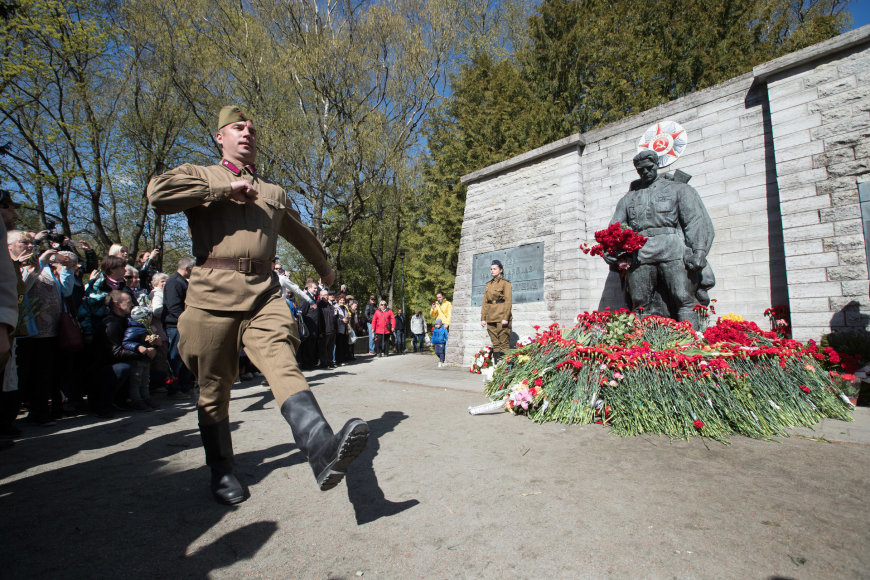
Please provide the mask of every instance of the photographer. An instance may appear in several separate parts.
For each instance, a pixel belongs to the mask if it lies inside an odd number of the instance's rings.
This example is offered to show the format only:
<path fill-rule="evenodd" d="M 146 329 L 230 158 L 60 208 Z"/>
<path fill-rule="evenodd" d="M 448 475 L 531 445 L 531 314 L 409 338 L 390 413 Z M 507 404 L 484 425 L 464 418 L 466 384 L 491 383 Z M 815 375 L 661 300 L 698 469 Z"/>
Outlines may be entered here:
<path fill-rule="evenodd" d="M 17 340 L 17 359 L 21 390 L 30 403 L 28 421 L 45 426 L 55 425 L 54 419 L 63 415 L 62 400 L 57 373 L 59 352 L 57 338 L 58 328 L 63 307 L 62 299 L 72 295 L 74 262 L 69 256 L 52 249 L 41 254 L 35 267 L 35 281 L 24 297 L 22 307 L 26 313 L 23 324 L 26 335 Z M 54 403 L 49 413 L 49 397 Z"/>
<path fill-rule="evenodd" d="M 71 252 L 75 254 L 79 264 L 83 262 L 81 270 L 89 272 L 95 270 L 98 266 L 98 259 L 95 251 L 91 248 L 87 242 L 81 241 L 75 241 L 65 236 L 64 234 L 55 232 L 56 224 L 53 220 L 45 220 L 46 229 L 39 232 L 34 235 L 33 239 L 35 246 L 39 249 Z M 82 257 L 78 250 L 84 254 L 84 260 Z M 79 273 L 78 278 L 81 282 L 81 273 Z"/>
<path fill-rule="evenodd" d="M 140 288 L 146 292 L 152 291 L 152 277 L 159 272 L 158 266 L 159 262 L 160 248 L 155 248 L 149 252 L 146 251 L 138 253 L 136 267 L 138 271 Z"/>

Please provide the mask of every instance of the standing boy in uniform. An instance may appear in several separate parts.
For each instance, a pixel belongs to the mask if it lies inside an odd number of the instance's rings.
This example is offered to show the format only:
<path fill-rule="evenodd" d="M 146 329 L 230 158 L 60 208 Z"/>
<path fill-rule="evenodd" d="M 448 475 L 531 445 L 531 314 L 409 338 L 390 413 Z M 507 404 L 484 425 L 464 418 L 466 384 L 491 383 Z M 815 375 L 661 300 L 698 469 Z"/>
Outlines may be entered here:
<path fill-rule="evenodd" d="M 342 480 L 350 463 L 363 451 L 370 430 L 362 419 L 351 419 L 338 434 L 333 434 L 297 363 L 298 333 L 271 265 L 279 235 L 288 240 L 311 262 L 327 285 L 336 278 L 321 244 L 289 205 L 284 190 L 259 176 L 254 165 L 257 153 L 257 135 L 253 122 L 236 106 L 226 106 L 219 113 L 216 138 L 224 157 L 219 164 L 207 167 L 186 164 L 153 179 L 148 188 L 148 199 L 158 214 L 185 212 L 197 265 L 192 272 L 184 310 L 179 319 L 179 351 L 186 365 L 199 378 L 200 394 L 198 405 L 199 425 L 207 462 L 212 472 L 211 489 L 218 502 L 236 504 L 246 500 L 246 491 L 233 473 L 233 455 L 229 421 L 230 390 L 238 371 L 239 350 L 241 346 L 267 379 L 282 414 L 290 426 L 297 446 L 307 457 L 321 491 L 333 488 Z"/>
<path fill-rule="evenodd" d="M 481 326 L 487 329 L 493 346 L 493 362 L 497 363 L 505 351 L 509 349 L 509 340 L 511 329 L 512 316 L 511 312 L 512 306 L 512 288 L 510 283 L 503 278 L 503 266 L 499 260 L 493 260 L 490 269 L 492 279 L 486 284 L 481 311 Z"/>

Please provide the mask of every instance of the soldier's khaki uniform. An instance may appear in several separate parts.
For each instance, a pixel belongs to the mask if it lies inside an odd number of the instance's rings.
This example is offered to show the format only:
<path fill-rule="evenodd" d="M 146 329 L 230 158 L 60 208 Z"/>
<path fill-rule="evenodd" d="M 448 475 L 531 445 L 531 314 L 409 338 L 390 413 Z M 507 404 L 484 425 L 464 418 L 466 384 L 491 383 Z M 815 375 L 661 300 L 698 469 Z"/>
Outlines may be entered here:
<path fill-rule="evenodd" d="M 279 407 L 293 394 L 309 388 L 298 366 L 295 354 L 299 342 L 296 324 L 282 296 L 279 281 L 271 269 L 279 235 L 291 242 L 323 277 L 331 272 L 324 248 L 288 203 L 286 194 L 282 188 L 259 177 L 252 166 L 239 170 L 226 161 L 218 165 L 204 167 L 186 164 L 153 179 L 148 188 L 148 200 L 159 215 L 184 212 L 188 220 L 193 254 L 199 265 L 209 257 L 237 260 L 240 266 L 234 270 L 196 266 L 193 270 L 186 298 L 186 308 L 179 320 L 179 351 L 186 365 L 198 378 L 200 387 L 199 418 L 201 424 L 216 423 L 227 418 L 231 386 L 237 374 L 240 347 L 244 345 L 248 356 L 266 377 Z M 257 201 L 245 204 L 230 199 L 232 181 L 247 179 L 258 193 Z"/>
<path fill-rule="evenodd" d="M 506 352 L 509 348 L 509 340 L 512 323 L 512 288 L 509 282 L 500 277 L 491 279 L 486 285 L 481 310 L 481 320 L 487 323 L 486 327 L 495 352 Z M 509 321 L 507 325 L 501 323 L 505 320 Z"/>

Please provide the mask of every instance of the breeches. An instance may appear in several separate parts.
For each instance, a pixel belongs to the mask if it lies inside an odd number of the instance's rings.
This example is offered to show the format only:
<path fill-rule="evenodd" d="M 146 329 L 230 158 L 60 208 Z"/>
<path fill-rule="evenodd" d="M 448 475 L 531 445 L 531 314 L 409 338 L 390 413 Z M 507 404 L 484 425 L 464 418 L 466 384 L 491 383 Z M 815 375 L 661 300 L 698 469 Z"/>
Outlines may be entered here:
<path fill-rule="evenodd" d="M 691 293 L 689 288 L 687 271 L 682 260 L 675 260 L 656 264 L 643 264 L 636 267 L 628 277 L 628 289 L 632 302 L 632 306 L 635 310 L 639 307 L 648 308 L 657 282 L 660 276 L 678 309 L 690 309 L 695 305 L 695 300 Z"/>
<path fill-rule="evenodd" d="M 307 383 L 297 363 L 296 356 L 299 340 L 296 325 L 286 302 L 276 293 L 261 306 L 251 311 L 242 312 L 206 310 L 188 306 L 178 320 L 179 351 L 185 364 L 199 380 L 200 392 L 198 406 L 200 424 L 214 424 L 228 417 L 231 388 L 237 375 L 240 348 L 244 346 L 247 355 L 267 379 L 279 408 L 292 394 L 308 389 Z"/>
<path fill-rule="evenodd" d="M 509 320 L 508 325 L 504 325 L 500 322 L 487 322 L 487 331 L 493 344 L 493 351 L 498 352 L 506 352 L 509 348 L 509 340 L 512 324 Z"/>

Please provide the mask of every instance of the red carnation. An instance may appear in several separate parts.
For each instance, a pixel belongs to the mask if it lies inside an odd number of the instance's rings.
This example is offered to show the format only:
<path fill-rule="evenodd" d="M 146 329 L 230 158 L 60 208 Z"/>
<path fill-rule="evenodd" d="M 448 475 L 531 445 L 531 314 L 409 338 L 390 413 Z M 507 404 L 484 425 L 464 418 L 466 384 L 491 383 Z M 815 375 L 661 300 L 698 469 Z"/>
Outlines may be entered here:
<path fill-rule="evenodd" d="M 800 385 L 799 388 L 806 393 L 810 393 L 811 392 L 810 388 L 805 385 Z"/>
<path fill-rule="evenodd" d="M 704 423 L 700 420 L 695 420 L 693 423 L 693 424 L 695 428 L 700 430 L 701 429 L 704 427 Z"/>
<path fill-rule="evenodd" d="M 543 383 L 542 379 L 540 378 L 536 378 L 534 382 L 534 386 L 539 387 L 541 387 Z"/>

